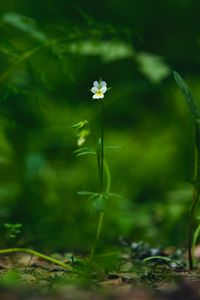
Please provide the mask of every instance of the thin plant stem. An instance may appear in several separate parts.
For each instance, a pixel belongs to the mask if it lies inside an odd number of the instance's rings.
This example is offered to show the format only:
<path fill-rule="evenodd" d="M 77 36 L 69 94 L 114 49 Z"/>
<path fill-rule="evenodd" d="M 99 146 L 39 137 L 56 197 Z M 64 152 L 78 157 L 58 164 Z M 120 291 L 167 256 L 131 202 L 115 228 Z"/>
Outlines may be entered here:
<path fill-rule="evenodd" d="M 99 215 L 98 220 L 96 232 L 95 239 L 93 244 L 92 249 L 90 253 L 89 260 L 91 262 L 93 258 L 94 254 L 96 250 L 96 247 L 100 237 L 102 225 L 104 217 L 104 212 L 101 212 Z"/>
<path fill-rule="evenodd" d="M 191 271 L 194 267 L 194 256 L 193 249 L 194 251 L 193 238 L 194 233 L 195 217 L 195 213 L 197 205 L 199 201 L 199 199 L 200 191 L 197 191 L 195 187 L 194 189 L 193 194 L 193 204 L 191 208 L 190 215 L 189 236 L 188 234 L 188 256 L 189 268 Z"/>
<path fill-rule="evenodd" d="M 100 160 L 101 165 L 100 170 L 100 185 L 101 193 L 103 193 L 103 187 L 104 171 L 104 102 L 102 99 L 101 104 L 102 102 L 101 113 L 101 143 Z"/>
<path fill-rule="evenodd" d="M 101 104 L 101 129 L 100 148 L 97 157 L 98 168 L 99 172 L 100 186 L 100 193 L 103 194 L 104 192 L 104 102 L 102 99 Z M 94 254 L 95 253 L 97 244 L 99 240 L 102 228 L 102 226 L 104 218 L 104 212 L 100 212 L 102 213 L 99 213 L 97 226 L 96 233 L 94 241 L 91 252 L 89 258 L 90 261 L 92 261 Z"/>
<path fill-rule="evenodd" d="M 3 254 L 18 252 L 27 253 L 31 255 L 34 255 L 48 261 L 60 266 L 66 269 L 71 270 L 72 270 L 71 266 L 68 265 L 56 259 L 49 256 L 43 254 L 34 250 L 26 248 L 6 248 L 8 249 L 4 249 L 0 250 L 0 255 Z"/>
<path fill-rule="evenodd" d="M 103 212 L 99 214 L 99 216 L 98 221 L 96 234 L 95 239 L 90 255 L 90 261 L 91 261 L 95 252 L 98 241 L 100 237 L 103 222 L 105 213 Z M 104 167 L 106 175 L 106 184 L 105 193 L 109 195 L 111 183 L 111 176 L 110 171 L 106 160 L 104 157 Z"/>
<path fill-rule="evenodd" d="M 195 122 L 194 131 L 194 175 L 193 182 L 194 180 L 193 187 L 193 198 L 192 205 L 190 211 L 190 220 L 188 238 L 188 258 L 189 268 L 190 270 L 194 268 L 194 246 L 193 239 L 194 235 L 195 217 L 197 207 L 199 202 L 200 190 L 198 182 L 199 174 L 200 161 L 199 157 L 200 145 L 199 146 L 200 140 L 199 131 L 199 127 L 198 123 Z"/>
<path fill-rule="evenodd" d="M 104 159 L 104 167 L 106 175 L 106 185 L 105 190 L 106 194 L 109 194 L 110 190 L 111 182 L 111 174 L 109 169 L 108 164 L 105 158 Z"/>

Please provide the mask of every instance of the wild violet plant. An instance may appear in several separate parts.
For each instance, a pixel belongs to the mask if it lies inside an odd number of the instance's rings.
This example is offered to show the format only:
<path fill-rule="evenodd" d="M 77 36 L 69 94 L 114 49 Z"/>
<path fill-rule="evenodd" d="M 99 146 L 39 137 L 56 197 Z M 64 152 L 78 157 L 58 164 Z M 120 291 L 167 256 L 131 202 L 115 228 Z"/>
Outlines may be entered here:
<path fill-rule="evenodd" d="M 90 90 L 93 94 L 92 100 L 97 100 L 96 102 L 101 108 L 101 112 L 100 137 L 98 140 L 97 145 L 95 149 L 88 147 L 82 147 L 83 143 L 86 141 L 86 137 L 90 134 L 91 130 L 90 130 L 88 121 L 84 120 L 72 126 L 76 129 L 78 141 L 77 142 L 78 146 L 82 146 L 74 152 L 76 156 L 80 156 L 89 154 L 91 155 L 95 155 L 97 162 L 97 166 L 99 178 L 99 189 L 97 192 L 83 191 L 78 192 L 78 195 L 87 196 L 92 200 L 95 210 L 98 216 L 95 238 L 91 249 L 89 257 L 89 261 L 91 262 L 95 253 L 99 239 L 101 234 L 105 211 L 106 203 L 110 197 L 122 197 L 116 194 L 110 193 L 111 176 L 107 162 L 105 158 L 105 148 L 116 148 L 114 147 L 105 147 L 104 142 L 104 118 L 105 108 L 104 99 L 104 95 L 109 89 L 106 82 L 101 80 L 97 81 L 94 81 L 93 86 Z"/>
<path fill-rule="evenodd" d="M 173 72 L 174 77 L 177 84 L 182 92 L 183 95 L 190 110 L 192 117 L 193 121 L 194 135 L 194 173 L 192 182 L 193 186 L 193 191 L 192 202 L 190 210 L 189 232 L 188 233 L 188 259 L 189 269 L 194 269 L 194 248 L 196 244 L 197 239 L 200 233 L 200 224 L 198 220 L 199 218 L 197 215 L 197 210 L 200 204 L 199 200 L 200 192 L 200 113 L 195 103 L 191 93 L 188 86 L 185 82 L 177 72 Z"/>
<path fill-rule="evenodd" d="M 105 203 L 107 197 L 106 193 L 104 193 L 104 102 L 103 97 L 104 99 L 104 93 L 105 93 L 107 89 L 107 85 L 105 81 L 98 81 L 100 82 L 95 81 L 91 90 L 91 91 L 94 95 L 93 94 L 93 99 L 102 99 L 100 100 L 101 106 L 101 136 L 99 140 L 99 143 L 97 151 L 97 160 L 99 176 L 100 184 L 99 194 L 98 192 L 95 196 L 94 194 L 94 200 L 95 198 L 94 204 L 96 211 L 99 215 L 97 227 L 96 234 L 93 246 L 92 247 L 90 255 L 90 260 L 92 260 L 96 247 L 97 243 L 99 239 L 102 227 L 104 217 Z M 109 190 L 105 191 L 109 194 Z"/>
<path fill-rule="evenodd" d="M 88 154 L 94 154 L 97 158 L 97 162 L 99 175 L 100 185 L 99 192 L 95 193 L 91 192 L 79 192 L 80 195 L 89 195 L 91 200 L 92 198 L 95 209 L 99 216 L 98 221 L 95 239 L 91 250 L 90 257 L 90 261 L 92 260 L 100 235 L 104 217 L 105 203 L 109 197 L 121 197 L 118 195 L 110 193 L 110 188 L 111 178 L 108 166 L 104 157 L 104 102 L 103 100 L 105 92 L 108 90 L 107 85 L 105 81 L 100 80 L 99 82 L 95 81 L 91 90 L 94 100 L 100 100 L 101 106 L 101 136 L 98 142 L 98 145 L 96 150 L 91 149 L 86 147 L 82 147 L 90 133 L 89 125 L 87 120 L 82 121 L 78 123 L 73 126 L 77 131 L 77 136 L 78 138 L 77 143 L 80 148 L 75 152 L 77 156 Z M 9 253 L 20 252 L 25 253 L 39 257 L 52 263 L 60 266 L 69 271 L 73 271 L 73 267 L 57 259 L 34 250 L 28 248 L 14 247 L 13 248 L 1 249 L 0 254 L 5 254 Z M 14 228 L 12 224 L 8 224 L 4 226 L 10 229 L 15 230 L 15 234 L 19 233 L 19 224 L 14 224 L 15 226 Z M 106 183 L 104 188 L 104 169 L 106 174 Z"/>

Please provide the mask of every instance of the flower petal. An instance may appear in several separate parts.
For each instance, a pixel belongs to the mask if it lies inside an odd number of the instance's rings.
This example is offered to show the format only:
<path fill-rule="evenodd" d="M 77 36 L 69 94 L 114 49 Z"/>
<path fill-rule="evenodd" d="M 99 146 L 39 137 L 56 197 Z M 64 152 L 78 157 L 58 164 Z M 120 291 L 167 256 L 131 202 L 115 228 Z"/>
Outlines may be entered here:
<path fill-rule="evenodd" d="M 107 88 L 108 87 L 105 86 L 101 87 L 100 91 L 103 93 L 105 93 L 107 89 Z"/>
<path fill-rule="evenodd" d="M 105 87 L 107 86 L 107 83 L 105 81 L 101 81 L 100 86 L 102 87 L 100 88 Z"/>
<path fill-rule="evenodd" d="M 93 99 L 97 99 L 104 98 L 104 94 L 102 93 L 97 93 L 93 95 Z"/>
<path fill-rule="evenodd" d="M 91 92 L 95 94 L 97 91 L 98 93 L 98 88 L 96 87 L 92 87 Z"/>
<path fill-rule="evenodd" d="M 94 87 L 98 88 L 99 86 L 99 85 L 98 81 L 94 81 L 93 84 Z"/>

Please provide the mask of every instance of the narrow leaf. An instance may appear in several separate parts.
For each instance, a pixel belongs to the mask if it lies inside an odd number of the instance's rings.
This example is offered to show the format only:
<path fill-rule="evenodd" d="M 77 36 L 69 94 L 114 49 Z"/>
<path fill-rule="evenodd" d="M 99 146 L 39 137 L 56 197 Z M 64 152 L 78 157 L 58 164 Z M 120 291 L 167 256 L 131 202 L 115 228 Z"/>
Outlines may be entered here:
<path fill-rule="evenodd" d="M 26 33 L 33 38 L 41 42 L 43 42 L 47 40 L 48 39 L 46 35 L 41 29 L 38 24 L 35 20 L 30 18 L 26 16 L 21 15 L 13 12 L 9 12 L 5 14 L 2 19 L 4 23 L 8 24 Z"/>
<path fill-rule="evenodd" d="M 81 191 L 77 192 L 78 195 L 85 196 L 90 196 L 96 194 L 96 195 L 98 194 L 88 191 Z"/>
<path fill-rule="evenodd" d="M 199 224 L 196 229 L 193 236 L 193 241 L 192 246 L 193 252 L 198 238 L 200 234 L 200 224 Z"/>
<path fill-rule="evenodd" d="M 76 128 L 79 129 L 88 124 L 88 121 L 86 120 L 82 121 L 81 121 L 73 125 L 72 124 L 72 128 Z"/>
<path fill-rule="evenodd" d="M 115 198 L 119 198 L 118 199 L 124 200 L 124 196 L 118 194 L 112 193 L 108 193 L 108 196 Z"/>
<path fill-rule="evenodd" d="M 167 262 L 171 262 L 171 259 L 167 257 L 163 256 L 150 256 L 152 257 L 148 257 L 144 259 L 143 258 L 143 262 L 145 262 L 153 260 L 157 260 L 157 259 L 166 261 Z"/>
<path fill-rule="evenodd" d="M 78 157 L 89 154 L 96 155 L 96 152 L 94 151 L 85 151 L 81 152 L 75 155 Z"/>
<path fill-rule="evenodd" d="M 178 73 L 174 71 L 173 73 L 174 77 L 175 80 L 182 93 L 189 108 L 191 112 L 193 119 L 198 120 L 200 119 L 200 114 L 195 104 L 194 100 L 192 96 L 192 94 L 187 84 L 186 83 Z"/>
<path fill-rule="evenodd" d="M 120 146 L 116 146 L 112 145 L 114 146 L 105 146 L 105 149 L 110 149 L 108 150 L 112 149 L 110 150 L 115 149 L 122 149 L 122 147 Z"/>
<path fill-rule="evenodd" d="M 83 148 L 78 149 L 73 152 L 73 155 L 76 155 L 77 157 L 88 154 L 96 155 L 96 151 L 95 151 L 92 149 L 87 147 L 83 147 Z"/>

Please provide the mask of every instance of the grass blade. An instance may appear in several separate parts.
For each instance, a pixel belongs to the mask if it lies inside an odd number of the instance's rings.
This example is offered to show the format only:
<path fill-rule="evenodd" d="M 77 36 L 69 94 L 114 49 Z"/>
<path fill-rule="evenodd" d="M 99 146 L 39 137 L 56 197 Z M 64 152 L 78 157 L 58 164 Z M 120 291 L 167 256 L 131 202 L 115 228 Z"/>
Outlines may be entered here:
<path fill-rule="evenodd" d="M 174 70 L 173 75 L 175 80 L 183 95 L 190 110 L 192 115 L 193 119 L 197 121 L 198 120 L 200 120 L 200 115 L 199 111 L 196 106 L 194 100 L 192 96 L 192 94 L 187 84 L 186 83 L 179 74 L 175 71 Z"/>

